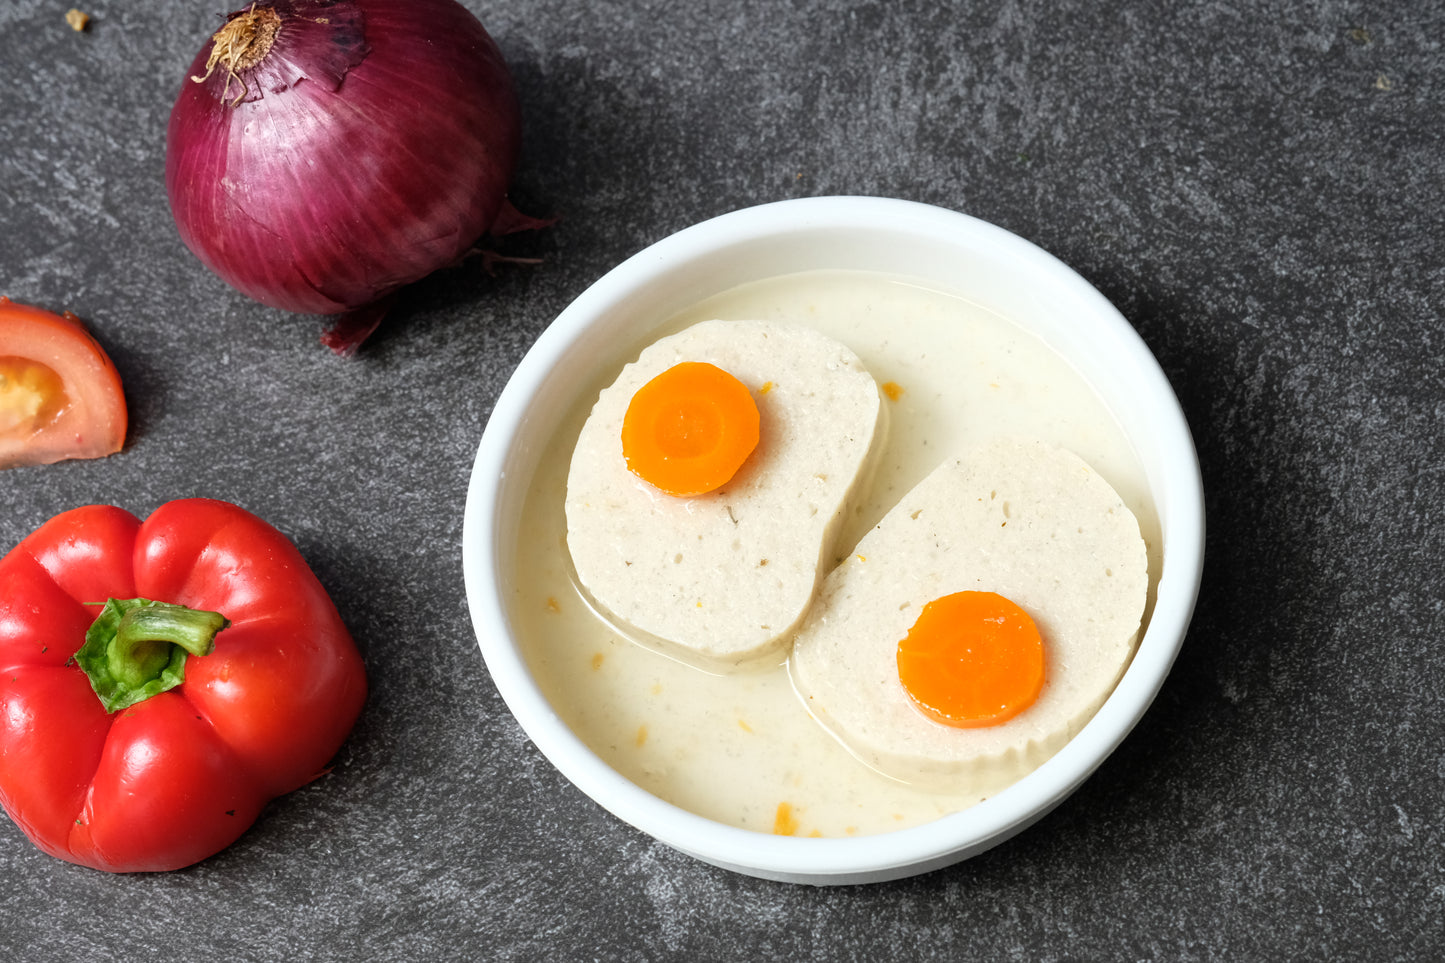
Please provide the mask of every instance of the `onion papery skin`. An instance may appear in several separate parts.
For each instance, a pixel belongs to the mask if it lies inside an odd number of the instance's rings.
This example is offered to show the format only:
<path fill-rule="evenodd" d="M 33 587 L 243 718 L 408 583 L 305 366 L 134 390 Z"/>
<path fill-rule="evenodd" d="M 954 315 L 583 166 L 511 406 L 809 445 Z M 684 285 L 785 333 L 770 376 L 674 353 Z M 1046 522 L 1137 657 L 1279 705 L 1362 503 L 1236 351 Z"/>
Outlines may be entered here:
<path fill-rule="evenodd" d="M 474 16 L 453 0 L 272 0 L 267 6 L 282 18 L 272 46 L 260 63 L 232 75 L 220 64 L 206 74 L 214 38 L 199 51 L 172 111 L 167 132 L 166 187 L 177 228 L 188 249 L 225 281 L 262 304 L 294 312 L 331 315 L 369 305 L 399 288 L 459 260 L 486 233 L 504 203 L 520 144 L 520 118 L 512 81 L 499 49 Z"/>

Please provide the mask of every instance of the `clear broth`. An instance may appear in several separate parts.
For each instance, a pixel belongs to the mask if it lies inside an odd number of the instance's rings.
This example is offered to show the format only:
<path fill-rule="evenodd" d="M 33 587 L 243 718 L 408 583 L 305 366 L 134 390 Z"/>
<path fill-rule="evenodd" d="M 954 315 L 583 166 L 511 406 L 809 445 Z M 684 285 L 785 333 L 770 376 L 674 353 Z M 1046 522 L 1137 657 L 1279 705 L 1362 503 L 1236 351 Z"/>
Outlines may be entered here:
<path fill-rule="evenodd" d="M 873 834 L 916 825 L 979 803 L 982 791 L 965 783 L 939 793 L 900 783 L 865 766 L 810 717 L 791 687 L 785 666 L 731 675 L 713 675 L 635 643 L 593 612 L 575 583 L 568 558 L 563 503 L 572 448 L 597 395 L 618 373 L 611 369 L 583 393 L 543 454 L 523 510 L 513 614 L 529 666 L 558 715 L 601 758 L 631 781 L 664 800 L 719 822 L 755 831 L 827 836 Z M 962 298 L 886 274 L 823 271 L 783 276 L 742 286 L 701 302 L 653 333 L 653 339 L 713 317 L 806 324 L 853 348 L 881 386 L 897 386 L 898 394 L 884 388 L 890 428 L 863 502 L 840 535 L 835 554 L 843 555 L 907 492 L 950 454 L 1000 433 L 1033 436 L 1072 449 L 1111 483 L 1138 520 L 1149 550 L 1150 606 L 1160 570 L 1159 527 L 1142 465 L 1112 415 L 1088 384 L 1052 349 L 1016 325 Z"/>

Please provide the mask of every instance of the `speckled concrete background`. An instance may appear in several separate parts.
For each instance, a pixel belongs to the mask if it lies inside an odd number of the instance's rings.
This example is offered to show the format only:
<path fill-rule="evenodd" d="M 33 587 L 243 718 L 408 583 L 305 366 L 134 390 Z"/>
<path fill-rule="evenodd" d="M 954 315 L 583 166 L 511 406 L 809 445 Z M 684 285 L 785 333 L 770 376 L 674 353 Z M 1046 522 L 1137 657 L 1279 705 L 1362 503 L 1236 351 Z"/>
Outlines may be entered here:
<path fill-rule="evenodd" d="M 528 143 L 514 194 L 523 209 L 564 219 L 516 250 L 546 258 L 539 268 L 441 274 L 411 289 L 380 336 L 349 364 L 317 347 L 318 322 L 257 307 L 209 275 L 176 239 L 162 187 L 165 119 L 186 67 L 223 10 L 212 2 L 92 0 L 87 34 L 65 28 L 65 0 L 0 0 L 0 294 L 85 316 L 125 376 L 134 425 L 126 451 L 112 459 L 0 473 L 0 547 L 6 549 L 56 511 L 107 500 L 143 515 L 170 498 L 198 494 L 239 501 L 294 537 L 351 624 L 369 666 L 373 696 L 330 776 L 274 804 L 234 847 L 190 870 L 158 876 L 109 876 L 49 859 L 0 819 L 0 956 L 9 959 L 874 959 L 1043 960 L 1438 959 L 1445 942 L 1445 731 L 1442 575 L 1445 571 L 1445 223 L 1445 2 L 996 2 L 467 0 L 507 53 L 521 91 Z M 894 884 L 823 891 L 755 881 L 694 863 L 620 824 L 566 784 L 521 735 L 486 676 L 467 617 L 458 547 L 469 463 L 494 399 L 527 346 L 566 303 L 623 257 L 689 223 L 756 202 L 828 193 L 884 194 L 934 203 L 988 219 L 1053 251 L 1110 296 L 1145 338 L 1175 385 L 1196 435 L 1209 495 L 1209 560 L 1198 615 L 1173 675 L 1139 729 L 1077 794 L 1027 834 L 953 869 Z"/>

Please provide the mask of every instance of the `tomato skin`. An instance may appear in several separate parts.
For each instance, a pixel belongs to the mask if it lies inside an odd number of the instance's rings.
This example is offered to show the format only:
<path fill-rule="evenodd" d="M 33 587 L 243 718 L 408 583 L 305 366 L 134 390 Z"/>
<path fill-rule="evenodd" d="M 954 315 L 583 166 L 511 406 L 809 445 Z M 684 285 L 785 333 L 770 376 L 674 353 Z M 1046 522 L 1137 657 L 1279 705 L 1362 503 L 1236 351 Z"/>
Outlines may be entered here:
<path fill-rule="evenodd" d="M 102 457 L 122 450 L 128 425 L 128 415 L 120 377 L 108 355 L 88 332 L 79 318 L 68 312 L 62 315 L 0 297 L 0 367 L 15 361 L 37 363 L 50 371 L 63 387 L 63 401 L 56 412 L 30 419 L 5 407 L 14 403 L 0 390 L 0 469 L 29 465 L 48 464 L 67 459 Z M 0 389 L 5 388 L 5 379 L 0 377 Z"/>
<path fill-rule="evenodd" d="M 39 528 L 0 561 L 0 804 L 40 849 L 71 862 L 115 872 L 170 870 L 197 862 L 227 846 L 253 823 L 265 802 L 319 776 L 353 725 L 367 693 L 361 656 L 330 599 L 290 540 L 256 516 L 228 503 L 190 498 L 161 505 L 144 523 L 111 506 L 88 506 L 60 514 Z M 137 596 L 225 614 L 233 623 L 217 635 L 212 654 L 187 659 L 185 680 L 178 687 L 107 715 L 83 670 L 69 662 L 98 610 L 86 603 Z"/>

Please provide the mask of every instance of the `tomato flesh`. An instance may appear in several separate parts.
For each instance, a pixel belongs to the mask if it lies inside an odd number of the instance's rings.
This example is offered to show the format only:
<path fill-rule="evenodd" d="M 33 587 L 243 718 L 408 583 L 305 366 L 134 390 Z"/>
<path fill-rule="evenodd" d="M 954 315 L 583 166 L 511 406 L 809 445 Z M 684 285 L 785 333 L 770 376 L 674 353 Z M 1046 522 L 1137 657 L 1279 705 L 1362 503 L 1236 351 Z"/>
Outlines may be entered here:
<path fill-rule="evenodd" d="M 51 422 L 67 407 L 69 400 L 60 377 L 48 365 L 27 359 L 10 356 L 0 358 L 0 435 L 13 436 L 31 433 Z"/>
<path fill-rule="evenodd" d="M 66 459 L 102 457 L 119 451 L 124 443 L 128 418 L 120 378 L 109 357 L 73 314 L 59 315 L 0 297 L 0 469 L 26 465 L 47 464 Z"/>

